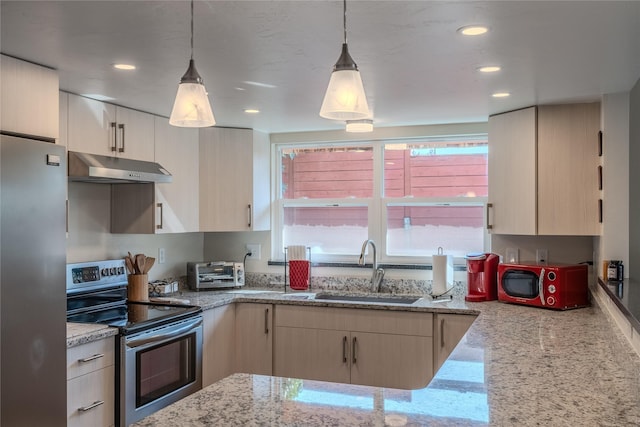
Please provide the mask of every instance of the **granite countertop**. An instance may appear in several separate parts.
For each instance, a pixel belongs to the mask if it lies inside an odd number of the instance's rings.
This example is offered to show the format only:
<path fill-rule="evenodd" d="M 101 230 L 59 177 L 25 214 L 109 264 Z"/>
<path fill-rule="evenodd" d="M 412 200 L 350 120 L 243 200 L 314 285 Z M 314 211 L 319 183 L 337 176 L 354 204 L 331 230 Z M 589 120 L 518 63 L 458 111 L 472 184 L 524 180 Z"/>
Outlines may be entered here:
<path fill-rule="evenodd" d="M 135 426 L 161 426 L 259 425 L 282 426 L 386 425 L 474 426 L 479 425 L 518 426 L 548 425 L 559 426 L 640 426 L 640 359 L 618 329 L 594 301 L 591 307 L 561 312 L 496 302 L 468 303 L 461 299 L 445 302 L 433 302 L 427 297 L 410 306 L 325 302 L 300 299 L 303 295 L 185 292 L 180 296 L 207 309 L 233 301 L 270 302 L 284 304 L 359 307 L 383 309 L 460 313 L 471 311 L 480 315 L 427 387 L 417 390 L 403 390 L 244 374 L 232 375 L 138 422 Z"/>
<path fill-rule="evenodd" d="M 69 348 L 108 337 L 115 336 L 118 332 L 118 328 L 112 328 L 106 325 L 97 324 L 73 323 L 68 322 L 66 325 L 67 333 L 67 348 Z"/>
<path fill-rule="evenodd" d="M 599 279 L 599 284 L 606 292 L 610 298 L 618 307 L 628 320 L 636 332 L 640 334 L 640 284 L 636 281 L 632 279 L 626 279 L 623 281 L 605 281 Z"/>

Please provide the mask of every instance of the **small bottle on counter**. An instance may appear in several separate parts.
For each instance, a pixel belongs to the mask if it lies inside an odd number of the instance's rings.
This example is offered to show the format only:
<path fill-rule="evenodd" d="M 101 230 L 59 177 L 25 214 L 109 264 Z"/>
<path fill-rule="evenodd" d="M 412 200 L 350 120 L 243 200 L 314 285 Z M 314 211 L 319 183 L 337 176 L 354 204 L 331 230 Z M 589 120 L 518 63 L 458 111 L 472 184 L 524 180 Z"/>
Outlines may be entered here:
<path fill-rule="evenodd" d="M 607 275 L 607 280 L 612 281 L 622 281 L 624 277 L 624 271 L 623 262 L 618 260 L 612 260 L 608 262 Z"/>

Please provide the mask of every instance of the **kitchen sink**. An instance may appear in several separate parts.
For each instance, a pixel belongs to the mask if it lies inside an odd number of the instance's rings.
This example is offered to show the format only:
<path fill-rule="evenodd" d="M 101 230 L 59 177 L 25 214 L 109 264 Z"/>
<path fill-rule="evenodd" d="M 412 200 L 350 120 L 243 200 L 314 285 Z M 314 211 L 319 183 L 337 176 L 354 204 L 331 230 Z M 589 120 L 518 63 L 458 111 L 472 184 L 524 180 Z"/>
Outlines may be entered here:
<path fill-rule="evenodd" d="M 317 294 L 314 299 L 319 300 L 345 301 L 354 302 L 378 303 L 395 304 L 401 304 L 410 305 L 422 298 L 420 297 L 411 297 L 391 296 L 387 297 L 377 296 L 342 295 L 326 294 Z"/>

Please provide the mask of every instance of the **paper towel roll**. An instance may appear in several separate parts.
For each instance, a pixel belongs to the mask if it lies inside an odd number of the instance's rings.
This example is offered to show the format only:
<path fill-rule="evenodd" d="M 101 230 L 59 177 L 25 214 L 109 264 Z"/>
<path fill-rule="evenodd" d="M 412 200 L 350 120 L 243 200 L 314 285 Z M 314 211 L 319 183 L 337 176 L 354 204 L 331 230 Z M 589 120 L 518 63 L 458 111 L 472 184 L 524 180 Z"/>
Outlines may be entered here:
<path fill-rule="evenodd" d="M 442 250 L 439 250 L 437 255 L 432 255 L 432 295 L 440 295 L 446 293 L 451 288 L 453 280 L 453 258 L 449 255 L 442 254 Z"/>

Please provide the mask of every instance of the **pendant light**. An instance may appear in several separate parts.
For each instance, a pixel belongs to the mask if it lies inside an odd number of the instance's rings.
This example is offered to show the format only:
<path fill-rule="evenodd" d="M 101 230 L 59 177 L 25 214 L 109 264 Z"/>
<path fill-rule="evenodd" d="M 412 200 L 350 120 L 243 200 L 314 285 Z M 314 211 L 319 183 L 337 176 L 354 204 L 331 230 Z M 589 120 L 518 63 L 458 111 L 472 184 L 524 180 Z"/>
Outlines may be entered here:
<path fill-rule="evenodd" d="M 193 57 L 194 12 L 194 1 L 191 0 L 191 55 L 188 68 L 186 72 L 182 77 L 179 84 L 174 104 L 169 121 L 170 125 L 181 127 L 206 127 L 215 125 L 215 121 L 203 81 L 196 69 Z"/>
<path fill-rule="evenodd" d="M 319 115 L 324 118 L 336 120 L 353 120 L 364 119 L 370 116 L 367 101 L 358 67 L 348 52 L 346 22 L 346 0 L 343 0 L 344 14 L 343 24 L 344 36 L 344 41 L 341 54 L 333 69 L 330 80 L 320 111 Z"/>

